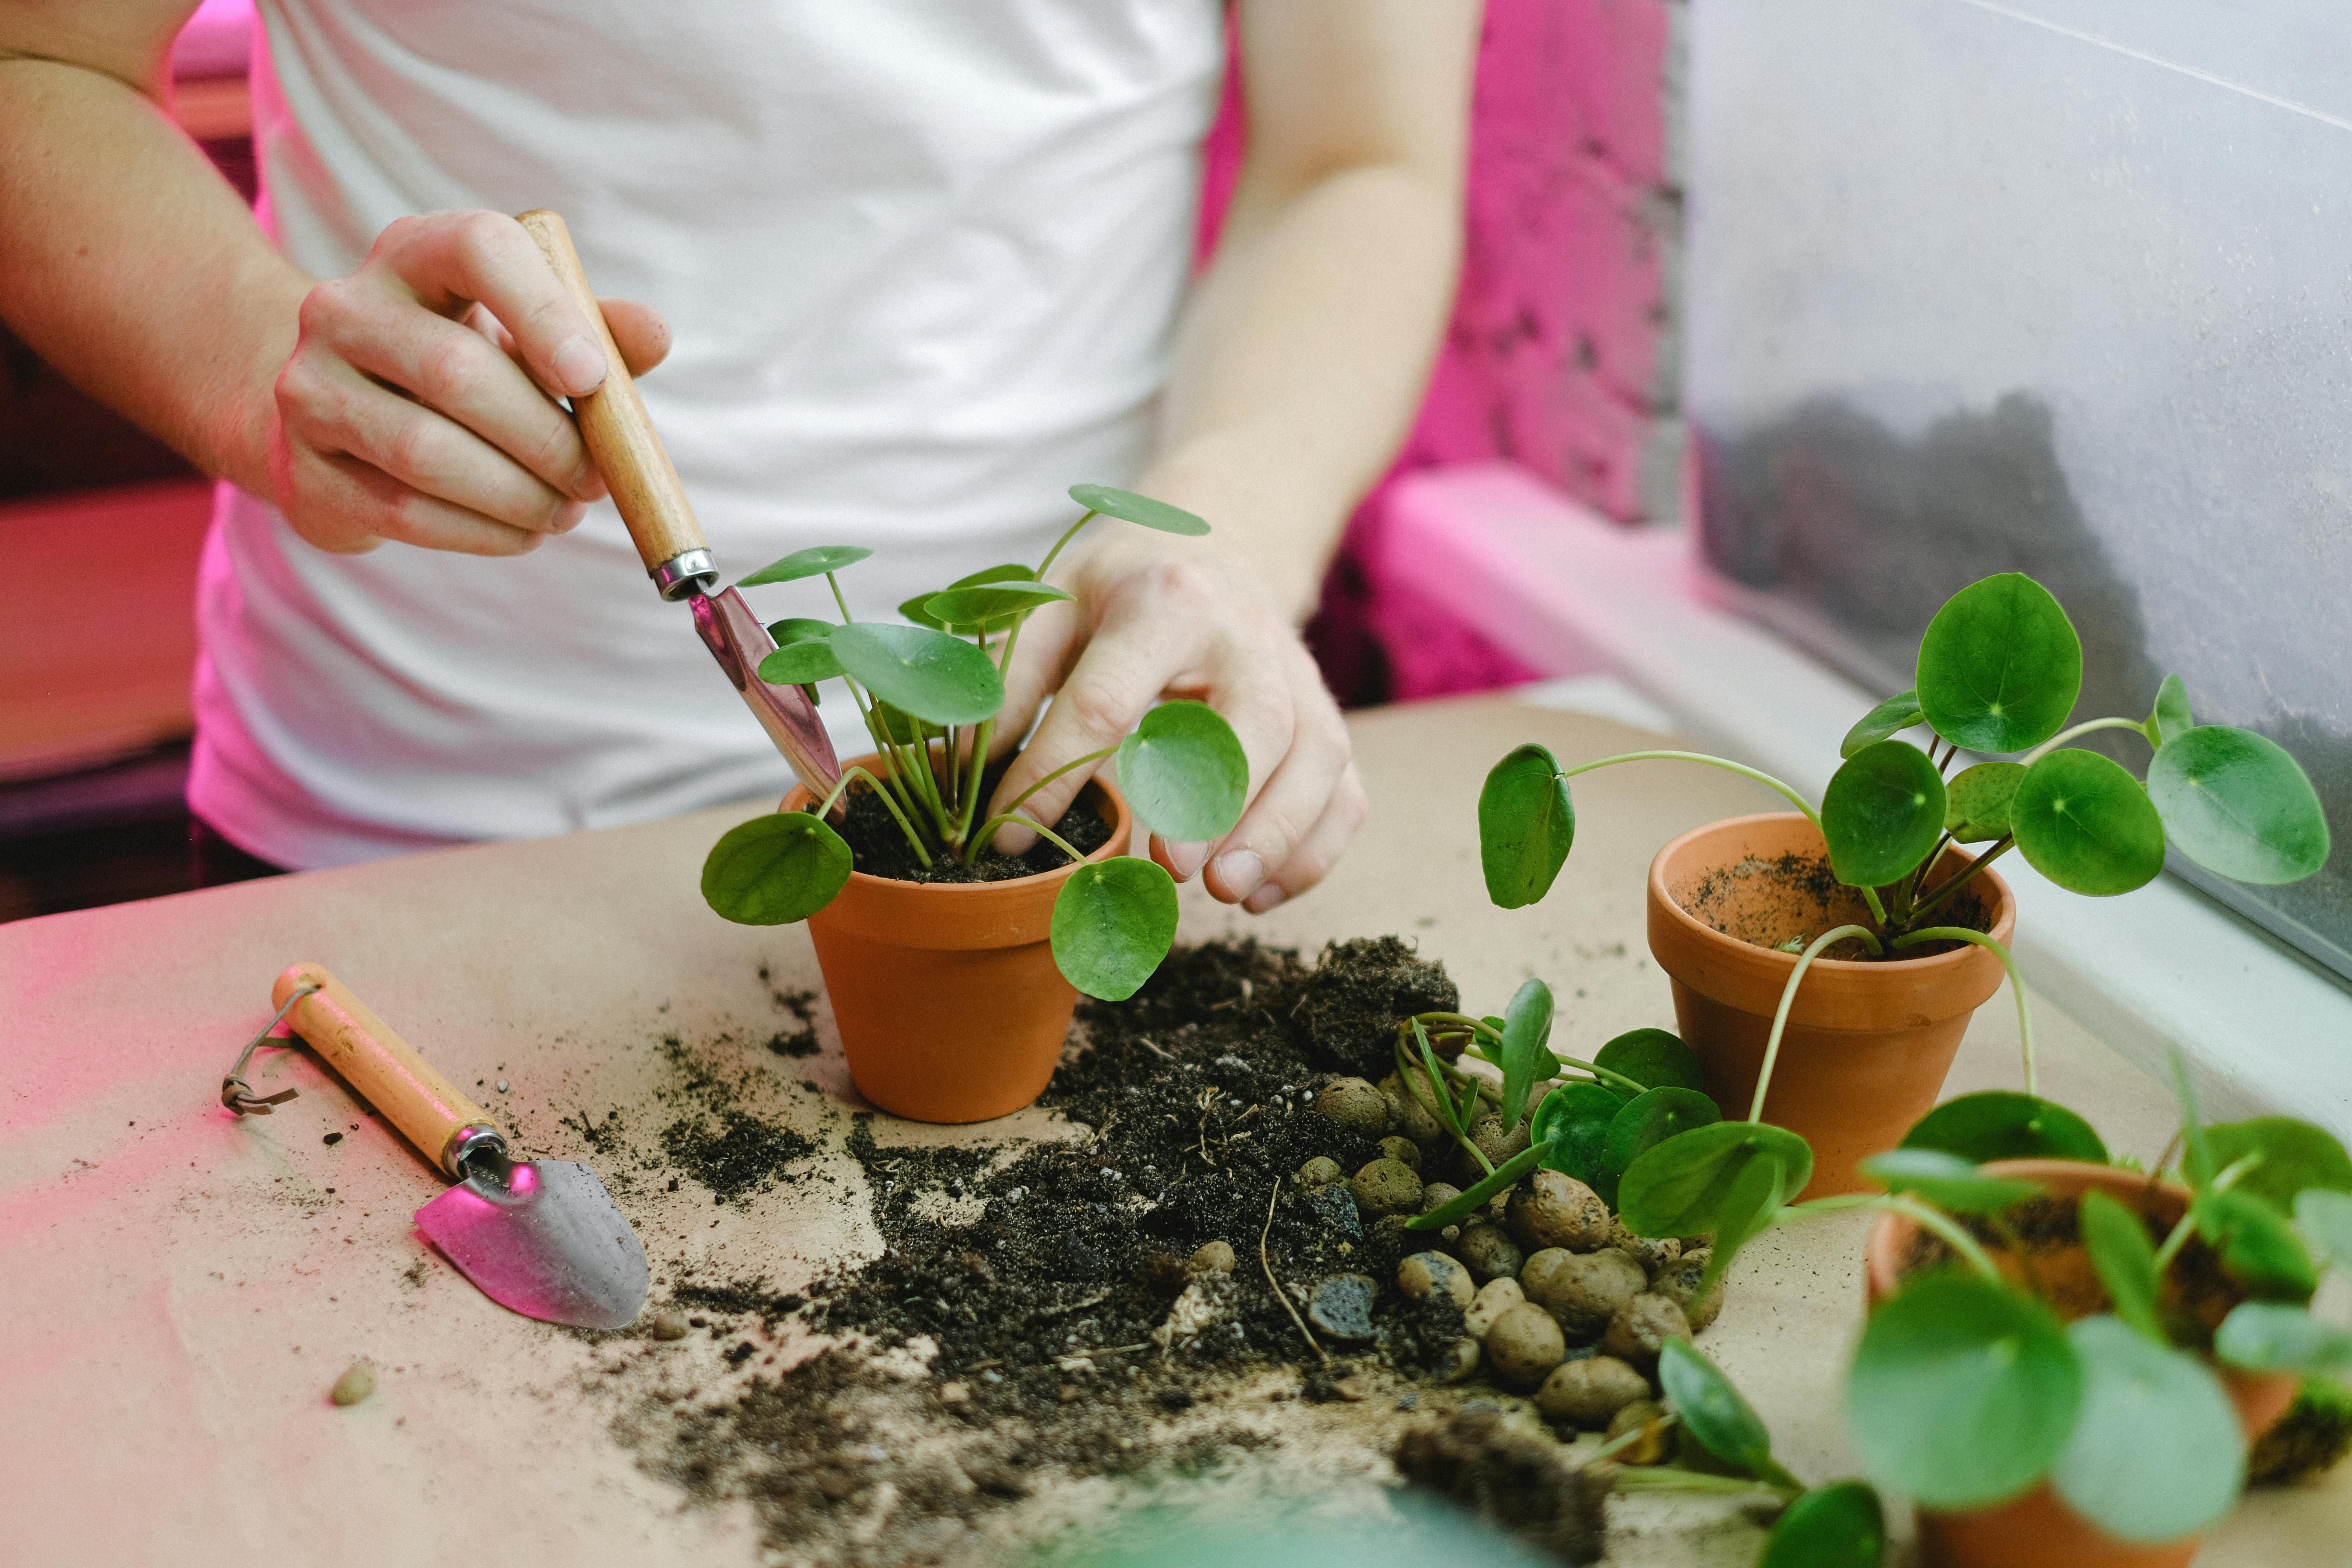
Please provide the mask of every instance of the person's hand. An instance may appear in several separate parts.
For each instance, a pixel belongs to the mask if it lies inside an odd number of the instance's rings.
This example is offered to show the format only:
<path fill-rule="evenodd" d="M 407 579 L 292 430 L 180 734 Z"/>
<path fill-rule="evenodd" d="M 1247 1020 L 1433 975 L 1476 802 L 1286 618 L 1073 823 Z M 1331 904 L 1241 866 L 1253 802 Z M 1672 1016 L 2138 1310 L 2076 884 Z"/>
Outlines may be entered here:
<path fill-rule="evenodd" d="M 1319 882 L 1367 816 L 1368 802 L 1353 766 L 1348 732 L 1313 659 L 1285 616 L 1235 568 L 1195 540 L 1173 540 L 1129 528 L 1108 539 L 1056 580 L 1076 598 L 1034 613 L 1023 629 L 998 725 L 999 751 L 1019 740 L 1049 691 L 1054 701 L 1029 744 L 1008 770 L 988 809 L 992 814 L 1055 768 L 1119 742 L 1154 702 L 1167 696 L 1205 700 L 1229 721 L 1249 758 L 1251 799 L 1234 829 L 1217 844 L 1151 842 L 1150 854 L 1181 882 L 1206 868 L 1205 884 L 1216 898 L 1260 914 Z M 1055 823 L 1095 770 L 1078 769 L 1040 790 L 1023 809 L 1047 825 Z M 1034 840 L 1027 828 L 1000 829 L 999 847 L 1017 853 Z"/>
<path fill-rule="evenodd" d="M 552 398 L 592 392 L 606 375 L 606 355 L 593 329 L 520 224 L 501 214 L 473 210 L 401 219 L 385 227 L 357 273 L 315 286 L 301 303 L 299 342 L 276 378 L 271 466 L 278 503 L 302 538 L 330 552 L 363 552 L 388 539 L 427 548 L 494 555 L 521 554 L 578 523 L 586 503 L 605 494 L 572 419 Z M 668 328 L 653 310 L 623 300 L 603 300 L 604 317 L 632 374 L 643 374 L 667 353 Z"/>

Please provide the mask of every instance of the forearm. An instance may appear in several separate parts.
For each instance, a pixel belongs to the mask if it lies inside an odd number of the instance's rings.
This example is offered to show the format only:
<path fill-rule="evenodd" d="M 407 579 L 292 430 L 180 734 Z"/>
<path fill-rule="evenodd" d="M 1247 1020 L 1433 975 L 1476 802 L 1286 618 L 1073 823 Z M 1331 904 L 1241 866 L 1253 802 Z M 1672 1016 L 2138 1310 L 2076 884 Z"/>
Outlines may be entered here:
<path fill-rule="evenodd" d="M 0 319 L 66 376 L 182 452 L 205 471 L 269 495 L 270 383 L 295 342 L 300 300 L 311 281 L 274 252 L 236 194 L 151 99 L 120 77 L 80 66 L 19 57 L 0 63 Z"/>
<path fill-rule="evenodd" d="M 1250 575 L 1297 620 L 1313 612 L 1323 574 L 1350 510 L 1387 466 L 1416 412 L 1451 302 L 1459 258 L 1459 186 L 1403 164 L 1372 163 L 1338 168 L 1293 193 L 1238 192 L 1217 255 L 1189 309 L 1164 408 L 1161 440 L 1142 488 L 1210 517 L 1224 551 L 1249 563 Z"/>

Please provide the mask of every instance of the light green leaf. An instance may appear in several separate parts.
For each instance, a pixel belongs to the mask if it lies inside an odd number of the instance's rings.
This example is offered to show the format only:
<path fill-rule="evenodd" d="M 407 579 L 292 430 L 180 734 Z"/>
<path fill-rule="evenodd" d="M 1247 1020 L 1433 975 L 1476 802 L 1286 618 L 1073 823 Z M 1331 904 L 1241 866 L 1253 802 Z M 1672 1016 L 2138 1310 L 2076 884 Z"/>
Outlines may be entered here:
<path fill-rule="evenodd" d="M 1732 1206 L 1733 1190 L 1742 1173 L 1754 1162 L 1769 1162 L 1780 1168 L 1783 1196 L 1794 1196 L 1811 1180 L 1813 1152 L 1800 1135 L 1769 1124 L 1733 1121 L 1716 1123 L 1676 1135 L 1638 1155 L 1627 1167 L 1619 1185 L 1620 1218 L 1637 1235 L 1654 1237 L 1686 1237 L 1717 1231 Z"/>
<path fill-rule="evenodd" d="M 781 647 L 809 640 L 824 640 L 836 627 L 836 623 L 808 617 L 788 617 L 769 624 L 767 629 L 772 640 Z"/>
<path fill-rule="evenodd" d="M 1917 689 L 1923 711 L 1935 731 L 1948 742 L 1980 752 L 2000 753 L 2024 751 L 2053 736 L 2064 723 L 2079 694 L 2082 672 L 2081 643 L 2064 612 L 2045 588 L 2021 574 L 2000 574 L 1963 588 L 1939 610 L 1921 640 L 1917 664 Z"/>
<path fill-rule="evenodd" d="M 1503 909 L 1517 909 L 1539 900 L 1549 891 L 1572 846 L 1576 821 L 1569 789 L 1550 752 L 1531 742 L 1516 748 L 1491 769 L 1482 788 L 1477 809 L 1481 865 L 1491 902 Z"/>
<path fill-rule="evenodd" d="M 1938 1150 L 1907 1146 L 1869 1156 L 1859 1163 L 1860 1173 L 1894 1193 L 1911 1193 L 1950 1213 L 2000 1213 L 2043 1192 L 2040 1184 L 2018 1178 L 1986 1175 L 1969 1159 Z"/>
<path fill-rule="evenodd" d="M 2020 850 L 2037 871 L 2064 888 L 2091 896 L 2112 896 L 2135 889 L 2151 880 L 2163 868 L 2166 829 L 2146 793 L 2125 769 L 2100 754 L 2076 748 L 2061 748 L 2035 761 L 2017 786 L 2011 805 L 2011 828 Z"/>
<path fill-rule="evenodd" d="M 2237 1122 L 2212 1124 L 2206 1131 L 2214 1171 L 2224 1170 L 2252 1153 L 2262 1158 L 2239 1179 L 2233 1190 L 2260 1197 L 2284 1213 L 2293 1213 L 2298 1194 L 2309 1187 L 2352 1194 L 2352 1157 L 2330 1132 L 2311 1123 L 2285 1116 L 2267 1116 Z"/>
<path fill-rule="evenodd" d="M 1999 1160 L 2037 1158 L 2079 1160 L 2100 1164 L 2109 1163 L 2109 1153 L 2095 1130 L 2081 1117 L 2053 1101 L 2013 1091 L 1981 1091 L 1946 1101 L 1913 1126 L 1901 1142 L 1905 1149 L 1937 1149 L 1979 1163 Z"/>
<path fill-rule="evenodd" d="M 2222 1270 L 2252 1297 L 2301 1302 L 2308 1300 L 2317 1287 L 2317 1273 L 2305 1248 L 2287 1220 L 2266 1202 L 2238 1189 L 2218 1190 L 2209 1187 L 2196 1193 L 2191 1208 L 2199 1235 L 2216 1249 Z"/>
<path fill-rule="evenodd" d="M 1696 1128 L 1722 1121 L 1717 1103 L 1700 1091 L 1672 1086 L 1649 1090 L 1624 1102 L 1609 1124 L 1603 1142 L 1601 1160 L 1604 1183 L 1594 1186 L 1597 1194 L 1614 1207 L 1622 1173 L 1634 1159 L 1667 1139 Z"/>
<path fill-rule="evenodd" d="M 2245 1446 L 2234 1408 L 2213 1373 L 2192 1356 L 2153 1342 L 2112 1316 L 2080 1319 L 2066 1332 L 2082 1373 L 2082 1397 L 2073 1429 L 2050 1477 L 2060 1496 L 2087 1520 L 2121 1540 L 2145 1542 L 2169 1542 L 2199 1532 L 2229 1513 L 2243 1487 Z"/>
<path fill-rule="evenodd" d="M 1178 901 L 1173 879 L 1154 862 L 1123 856 L 1082 863 L 1068 876 L 1056 898 L 1051 923 L 1052 948 L 1059 971 L 1078 991 L 1105 1001 L 1122 1001 L 1133 994 L 1156 971 L 1172 943 L 1178 919 Z"/>
<path fill-rule="evenodd" d="M 2082 1368 L 2061 1324 L 2046 1305 L 1968 1273 L 1944 1269 L 1915 1276 L 1870 1317 L 1845 1389 L 1848 1423 L 1867 1467 L 1875 1477 L 1933 1509 L 1972 1509 L 2002 1501 L 2021 1493 L 2045 1474 L 2065 1445 L 2082 1399 Z"/>
<path fill-rule="evenodd" d="M 2311 1250 L 2334 1268 L 2352 1269 L 2352 1196 L 2323 1189 L 2307 1189 L 2299 1194 L 2293 1204 L 2295 1220 Z"/>
<path fill-rule="evenodd" d="M 1004 690 L 995 668 L 976 647 L 947 634 L 925 627 L 860 622 L 836 628 L 828 644 L 845 672 L 873 694 L 903 711 L 934 724 L 947 726 L 975 723 L 994 714 L 1004 701 Z"/>
<path fill-rule="evenodd" d="M 2214 1353 L 2223 1362 L 2255 1373 L 2289 1373 L 2340 1378 L 2352 1373 L 2352 1331 L 2316 1318 L 2302 1307 L 2271 1302 L 2245 1301 L 2233 1308 L 2214 1334 Z"/>
<path fill-rule="evenodd" d="M 1851 728 L 1841 743 L 1841 757 L 1850 759 L 1868 746 L 1888 739 L 1924 721 L 1916 690 L 1906 690 L 1880 703 Z"/>
<path fill-rule="evenodd" d="M 1249 777 L 1247 756 L 1227 721 L 1207 704 L 1190 700 L 1171 700 L 1151 709 L 1121 744 L 1118 753 L 1119 782 L 1131 807 L 1157 835 L 1171 844 L 1218 840 L 1236 825 L 1246 801 Z"/>
<path fill-rule="evenodd" d="M 783 645 L 763 658 L 757 669 L 760 679 L 774 685 L 805 685 L 839 676 L 844 671 L 828 640 L 812 638 Z"/>
<path fill-rule="evenodd" d="M 2003 837 L 2011 831 L 2011 805 L 2017 788 L 2028 771 L 2022 764 L 2008 762 L 1990 762 L 1969 767 L 1952 779 L 1948 787 L 1945 827 L 1959 844 L 1984 842 Z"/>
<path fill-rule="evenodd" d="M 2159 1343 L 2168 1342 L 2157 1311 L 2161 1289 L 2154 1247 L 2140 1215 L 2105 1193 L 2094 1188 L 2084 1194 L 2078 1208 L 2078 1227 L 2092 1263 L 2110 1298 L 2116 1316 Z"/>
<path fill-rule="evenodd" d="M 1072 500 L 1087 510 L 1170 533 L 1189 536 L 1204 535 L 1211 531 L 1209 523 L 1193 513 L 1153 499 L 1098 484 L 1073 485 L 1067 492 Z"/>
<path fill-rule="evenodd" d="M 1611 1179 L 1603 1160 L 1608 1130 L 1625 1101 L 1604 1087 L 1586 1080 L 1559 1084 L 1538 1105 L 1530 1123 L 1530 1141 L 1551 1151 L 1541 1162 L 1545 1167 L 1561 1172 L 1600 1191 Z"/>
<path fill-rule="evenodd" d="M 1771 1529 L 1756 1568 L 1881 1568 L 1885 1559 L 1885 1539 L 1884 1517 L 1877 1493 L 1864 1482 L 1846 1481 L 1809 1489 L 1792 1501 Z"/>
<path fill-rule="evenodd" d="M 1057 588 L 1035 582 L 1004 582 L 945 590 L 924 600 L 924 609 L 933 622 L 965 631 L 997 627 L 1047 604 L 1070 601 L 1074 596 Z"/>
<path fill-rule="evenodd" d="M 795 552 L 738 581 L 737 588 L 798 580 L 835 572 L 873 555 L 872 550 L 852 546 L 819 546 Z"/>
<path fill-rule="evenodd" d="M 2194 726 L 2184 682 L 2178 674 L 2168 674 L 2162 680 L 2149 717 L 2143 727 L 2150 746 L 2158 749 Z"/>
<path fill-rule="evenodd" d="M 1822 799 L 1822 824 L 1833 872 L 1844 885 L 1874 888 L 1891 884 L 1910 872 L 1934 850 L 1943 831 L 1947 803 L 1946 789 L 1937 769 L 1918 748 L 1902 741 L 1885 741 L 1868 746 L 1845 762 L 1832 779 Z"/>
<path fill-rule="evenodd" d="M 2211 725 L 2195 727 L 2169 740 L 2158 750 L 2148 772 L 2147 795 L 2174 846 L 2200 865 L 2240 882 L 2276 886 L 2307 878 L 2326 863 L 2332 842 L 2324 811 L 2311 782 L 2288 752 L 2266 738 L 2244 730 Z"/>
<path fill-rule="evenodd" d="M 1037 581 L 1037 575 L 1034 568 L 1020 563 L 1006 563 L 982 569 L 956 580 L 949 585 L 950 590 L 1003 583 Z"/>
<path fill-rule="evenodd" d="M 1656 1373 L 1665 1399 L 1689 1434 L 1719 1460 L 1744 1474 L 1760 1479 L 1774 1468 L 1769 1433 L 1760 1417 L 1721 1371 L 1688 1341 L 1670 1338 L 1662 1347 Z"/>
<path fill-rule="evenodd" d="M 1743 1246 L 1774 1224 L 1790 1192 L 1787 1184 L 1788 1167 L 1778 1158 L 1761 1156 L 1749 1159 L 1735 1174 L 1718 1211 L 1708 1259 L 1693 1294 L 1703 1297 L 1724 1277 Z"/>
<path fill-rule="evenodd" d="M 1553 1016 L 1553 995 L 1547 984 L 1531 977 L 1520 985 L 1507 1005 L 1500 1064 L 1503 1069 L 1501 1119 L 1506 1129 L 1517 1127 L 1535 1083 L 1550 1075 L 1557 1065 L 1548 1047 Z"/>
<path fill-rule="evenodd" d="M 846 882 L 853 868 L 853 855 L 845 842 L 817 816 L 802 811 L 774 813 L 742 823 L 724 835 L 708 854 L 699 882 L 707 905 L 727 920 L 741 924 L 772 925 L 798 921 L 827 906 Z"/>
<path fill-rule="evenodd" d="M 1643 1085 L 1645 1089 L 1679 1088 L 1705 1092 L 1705 1077 L 1696 1058 L 1677 1036 L 1660 1028 L 1640 1028 L 1622 1034 L 1604 1044 L 1592 1058 L 1597 1066 Z M 1632 1098 L 1622 1089 L 1612 1089 L 1622 1098 Z"/>

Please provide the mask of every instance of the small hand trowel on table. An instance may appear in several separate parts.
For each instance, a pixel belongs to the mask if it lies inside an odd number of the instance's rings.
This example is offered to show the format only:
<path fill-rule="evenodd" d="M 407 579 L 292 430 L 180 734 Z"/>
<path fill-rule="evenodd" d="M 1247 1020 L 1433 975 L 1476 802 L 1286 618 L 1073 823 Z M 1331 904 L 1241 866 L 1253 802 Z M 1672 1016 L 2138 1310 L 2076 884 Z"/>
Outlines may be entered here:
<path fill-rule="evenodd" d="M 599 1329 L 619 1328 L 635 1320 L 646 1297 L 650 1272 L 641 1245 L 598 1177 L 585 1165 L 572 1162 L 512 1160 L 502 1131 L 321 965 L 306 963 L 289 967 L 277 980 L 272 997 L 293 1030 L 356 1091 L 457 1183 L 415 1212 L 416 1226 L 492 1300 L 534 1319 Z M 240 1112 L 269 1107 L 243 1082 L 243 1060 L 224 1086 L 224 1101 Z"/>
<path fill-rule="evenodd" d="M 608 359 L 607 377 L 595 392 L 571 400 L 572 415 L 656 588 L 666 601 L 688 601 L 698 633 L 769 736 L 812 793 L 824 799 L 839 782 L 839 765 L 827 733 L 808 696 L 798 688 L 763 681 L 757 669 L 776 643 L 732 586 L 713 594 L 719 572 L 677 476 L 608 329 L 562 217 L 549 209 L 533 209 L 517 217 L 600 337 Z"/>

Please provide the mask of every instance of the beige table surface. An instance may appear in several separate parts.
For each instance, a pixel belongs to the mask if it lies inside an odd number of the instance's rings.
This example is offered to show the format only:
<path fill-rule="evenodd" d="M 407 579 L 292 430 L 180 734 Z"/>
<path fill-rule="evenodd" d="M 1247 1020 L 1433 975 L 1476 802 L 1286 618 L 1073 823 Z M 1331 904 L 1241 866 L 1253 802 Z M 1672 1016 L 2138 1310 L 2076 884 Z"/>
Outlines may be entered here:
<path fill-rule="evenodd" d="M 708 1042 L 778 1083 L 777 1113 L 827 1142 L 835 1184 L 806 1182 L 727 1207 L 608 1169 L 661 1277 L 680 1264 L 764 1271 L 780 1289 L 877 1249 L 858 1166 L 837 1153 L 856 1097 L 822 1008 L 820 1056 L 787 1063 L 759 1046 L 786 1020 L 771 989 L 820 984 L 804 930 L 730 926 L 700 905 L 695 868 L 738 809 L 599 834 L 446 852 L 0 926 L 0 1560 L 27 1563 L 238 1564 L 424 1562 L 722 1563 L 759 1561 L 758 1536 L 742 1512 L 690 1507 L 607 1435 L 613 1410 L 593 1396 L 594 1348 L 490 1305 L 421 1242 L 408 1216 L 440 1184 L 303 1052 L 267 1058 L 254 1081 L 302 1092 L 270 1118 L 233 1119 L 215 1097 L 234 1052 L 265 1018 L 274 973 L 297 959 L 324 961 L 460 1083 L 475 1083 L 531 1153 L 597 1161 L 568 1116 L 651 1093 L 664 1032 Z M 1729 774 L 1662 763 L 1581 778 L 1576 855 L 1548 901 L 1520 912 L 1489 908 L 1476 869 L 1472 805 L 1483 771 L 1513 742 L 1538 738 L 1570 761 L 1655 742 L 1609 721 L 1489 699 L 1368 712 L 1352 725 L 1375 815 L 1355 849 L 1320 890 L 1255 921 L 1188 894 L 1185 940 L 1233 930 L 1312 950 L 1330 938 L 1398 931 L 1445 963 L 1475 1011 L 1496 1010 L 1522 978 L 1540 974 L 1559 992 L 1563 1046 L 1672 1019 L 1665 984 L 1643 945 L 1642 874 L 1654 847 L 1685 827 L 1770 803 Z M 1853 1472 L 1835 1393 L 1859 1317 L 1858 1215 L 1835 1215 L 1776 1231 L 1745 1255 L 1722 1320 L 1702 1342 L 1759 1404 L 1790 1467 L 1814 1480 Z M 2042 1006 L 2044 1091 L 2092 1114 L 2116 1150 L 2153 1157 L 2173 1126 L 2165 1095 L 2074 1023 Z M 2352 1563 L 2352 1466 L 2318 1487 L 2255 1496 L 2208 1544 L 2200 1565 Z M 2005 997 L 1979 1011 L 1947 1091 L 2015 1085 L 2015 1019 Z M 1755 1533 L 1743 1525 L 1689 1542 L 1633 1521 L 1612 1562 L 1751 1560 Z M 323 1394 L 354 1354 L 383 1367 L 382 1392 L 355 1409 L 331 1408 Z M 958 1132 L 877 1119 L 883 1145 L 952 1140 Z M 1047 1118 L 1029 1111 L 967 1136 L 1053 1135 Z M 813 1076 L 823 1096 L 782 1090 Z"/>

